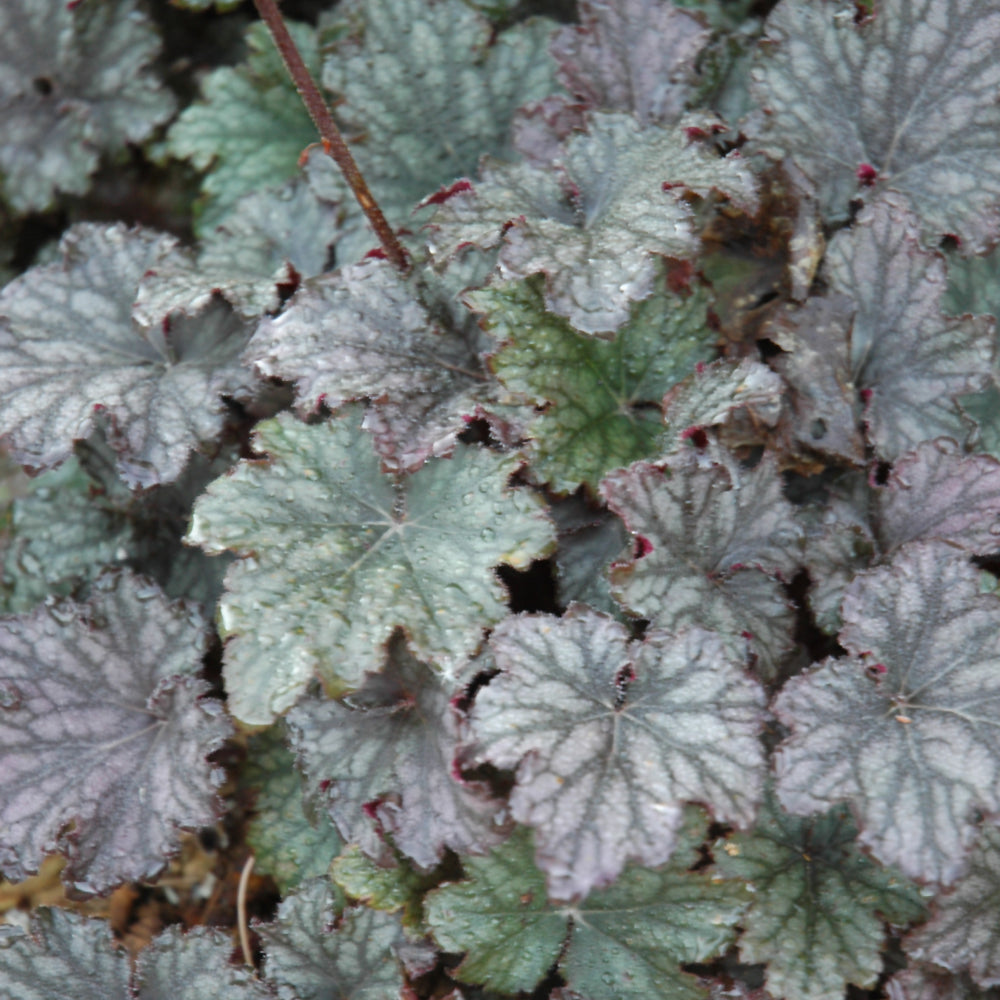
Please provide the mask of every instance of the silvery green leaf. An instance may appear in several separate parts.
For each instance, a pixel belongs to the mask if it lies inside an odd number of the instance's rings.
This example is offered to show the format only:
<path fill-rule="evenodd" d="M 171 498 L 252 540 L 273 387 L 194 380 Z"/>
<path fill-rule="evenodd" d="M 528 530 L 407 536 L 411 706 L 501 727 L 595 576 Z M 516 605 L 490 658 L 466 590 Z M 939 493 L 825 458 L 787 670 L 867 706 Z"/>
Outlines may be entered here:
<path fill-rule="evenodd" d="M 850 296 L 856 304 L 850 343 L 851 381 L 867 401 L 865 416 L 869 437 L 881 458 L 892 460 L 924 440 L 946 435 L 963 441 L 972 427 L 961 412 L 956 397 L 985 388 L 990 375 L 995 349 L 994 323 L 983 317 L 950 318 L 941 313 L 941 299 L 945 283 L 945 264 L 941 255 L 923 250 L 918 239 L 917 220 L 900 197 L 886 193 L 869 205 L 850 228 L 837 234 L 829 245 L 826 262 L 832 292 Z"/>
<path fill-rule="evenodd" d="M 840 641 L 851 656 L 825 662 L 808 674 L 789 680 L 773 708 L 791 734 L 778 750 L 778 793 L 784 807 L 797 814 L 812 814 L 839 802 L 849 801 L 861 831 L 860 842 L 880 860 L 897 866 L 911 877 L 945 884 L 956 880 L 975 835 L 975 812 L 1000 809 L 997 772 L 1000 755 L 1000 738 L 991 705 L 1000 695 L 996 637 L 1000 622 L 1000 599 L 979 592 L 978 572 L 961 552 L 942 542 L 913 542 L 901 548 L 887 564 L 858 575 L 845 593 Z"/>
<path fill-rule="evenodd" d="M 743 878 L 753 887 L 752 901 L 742 921 L 744 930 L 739 942 L 741 958 L 746 963 L 767 963 L 766 984 L 770 995 L 791 1000 L 823 1000 L 843 996 L 847 984 L 872 987 L 882 969 L 882 950 L 885 944 L 884 919 L 899 925 L 921 918 L 925 905 L 917 888 L 904 877 L 868 859 L 856 846 L 857 830 L 845 806 L 836 807 L 816 817 L 792 817 L 781 810 L 772 794 L 768 795 L 753 832 L 735 835 L 717 843 L 712 851 L 721 875 Z"/>
<path fill-rule="evenodd" d="M 22 463 L 48 469 L 70 457 L 74 441 L 89 437 L 101 416 L 108 421 L 110 443 L 119 454 L 119 471 L 130 485 L 149 486 L 178 479 L 193 448 L 219 434 L 225 417 L 222 396 L 249 393 L 250 374 L 237 360 L 250 335 L 248 327 L 219 302 L 194 317 L 178 316 L 152 327 L 139 324 L 132 314 L 136 293 L 142 274 L 175 254 L 176 240 L 150 230 L 82 223 L 68 230 L 60 243 L 61 262 L 31 269 L 0 291 L 0 429 L 8 438 L 11 453 Z"/>
<path fill-rule="evenodd" d="M 691 209 L 683 199 L 685 191 L 705 197 L 715 190 L 728 197 L 738 207 L 751 210 L 756 203 L 756 186 L 751 171 L 736 157 L 721 159 L 688 138 L 685 127 L 641 129 L 631 114 L 592 114 L 587 133 L 570 136 L 561 157 L 561 178 L 540 167 L 519 166 L 493 169 L 470 191 L 456 193 L 445 201 L 433 219 L 435 250 L 447 255 L 468 242 L 485 247 L 503 242 L 499 260 L 504 276 L 521 277 L 544 273 L 546 309 L 568 319 L 576 329 L 590 334 L 612 333 L 628 319 L 630 303 L 650 296 L 658 270 L 655 255 L 691 258 L 698 250 Z"/>
<path fill-rule="evenodd" d="M 33 913 L 27 932 L 16 932 L 9 926 L 3 929 L 14 933 L 0 935 L 0 966 L 3 970 L 3 990 L 6 1000 L 124 1000 L 128 997 L 129 961 L 124 949 L 116 947 L 107 921 L 94 918 L 90 919 L 62 908 L 42 908 Z"/>
<path fill-rule="evenodd" d="M 744 662 L 756 659 L 757 670 L 766 680 L 776 676 L 782 656 L 791 647 L 791 610 L 776 578 L 780 573 L 789 579 L 799 562 L 801 531 L 784 496 L 776 463 L 767 456 L 753 469 L 744 469 L 734 462 L 705 461 L 690 449 L 672 455 L 657 464 L 638 462 L 626 469 L 613 472 L 602 482 L 601 493 L 639 542 L 639 556 L 611 568 L 612 595 L 634 614 L 648 618 L 657 627 L 672 630 L 695 624 L 718 631 L 731 655 Z"/>
<path fill-rule="evenodd" d="M 564 617 L 518 616 L 499 624 L 490 642 L 500 674 L 478 692 L 470 716 L 476 758 L 517 772 L 510 803 L 513 818 L 535 828 L 538 864 L 545 872 L 552 897 L 575 900 L 615 880 L 629 860 L 656 866 L 673 854 L 686 800 L 705 803 L 724 821 L 745 825 L 752 821 L 761 792 L 765 760 L 759 738 L 764 700 L 762 689 L 739 669 L 717 635 L 693 627 L 675 635 L 653 630 L 641 642 L 629 643 L 627 630 L 613 619 L 577 604 Z"/>
<path fill-rule="evenodd" d="M 662 0 L 585 0 L 580 5 L 580 25 L 562 26 L 552 39 L 551 52 L 559 64 L 559 79 L 576 98 L 588 107 L 633 112 L 642 124 L 671 122 L 680 118 L 691 92 L 697 57 L 710 35 L 700 18 Z"/>
<path fill-rule="evenodd" d="M 152 22 L 136 0 L 103 0 L 71 4 L 63 0 L 7 0 L 0 8 L 0 129 L 5 137 L 0 147 L 0 171 L 4 198 L 17 213 L 47 209 L 58 193 L 81 195 L 87 191 L 102 154 L 117 152 L 128 143 L 139 143 L 172 114 L 176 102 L 150 69 L 159 52 L 159 38 Z"/>
<path fill-rule="evenodd" d="M 911 961 L 907 967 L 893 976 L 886 982 L 886 992 L 890 1000 L 997 1000 L 998 992 L 996 988 L 984 989 L 977 986 L 967 974 L 954 975 L 934 966 Z"/>
<path fill-rule="evenodd" d="M 394 847 L 426 870 L 439 863 L 446 848 L 459 854 L 484 853 L 503 836 L 502 803 L 490 796 L 485 787 L 463 781 L 456 768 L 461 733 L 459 716 L 451 701 L 462 691 L 427 665 L 413 658 L 399 640 L 391 642 L 388 661 L 379 674 L 372 674 L 345 701 L 309 699 L 294 707 L 287 717 L 292 746 L 307 777 L 312 797 L 325 805 L 345 840 L 359 845 L 373 858 L 385 852 L 378 830 L 391 836 Z"/>
<path fill-rule="evenodd" d="M 402 930 L 398 916 L 360 907 L 350 908 L 341 912 L 342 905 L 328 879 L 321 878 L 307 881 L 282 901 L 275 922 L 255 927 L 263 943 L 265 980 L 275 984 L 280 1000 L 324 1000 L 333 996 L 340 1000 L 399 1000 L 403 986 L 403 978 L 393 946 L 402 940 Z"/>
<path fill-rule="evenodd" d="M 845 218 L 850 200 L 864 194 L 871 183 L 876 194 L 887 188 L 902 192 L 920 216 L 920 226 L 931 239 L 946 233 L 958 234 L 966 251 L 979 252 L 995 239 L 1000 221 L 995 207 L 1000 198 L 1000 161 L 996 139 L 1000 126 L 1000 107 L 995 100 L 1000 74 L 995 52 L 1000 33 L 1000 4 L 995 0 L 880 0 L 873 16 L 855 24 L 855 4 L 784 0 L 768 16 L 760 62 L 753 72 L 755 97 L 768 113 L 751 121 L 759 147 L 779 156 L 790 156 L 818 187 L 825 214 L 834 221 Z"/>
<path fill-rule="evenodd" d="M 205 205 L 199 219 L 199 229 L 206 233 L 221 222 L 246 194 L 257 189 L 272 186 L 298 174 L 300 156 L 309 145 L 317 141 L 317 133 L 263 22 L 253 22 L 246 32 L 247 60 L 238 66 L 222 66 L 212 71 L 202 82 L 202 99 L 188 106 L 170 128 L 166 147 L 173 157 L 189 160 L 196 169 L 207 172 L 202 184 Z M 285 21 L 313 77 L 318 76 L 320 58 L 315 29 L 301 22 Z"/>
<path fill-rule="evenodd" d="M 216 815 L 216 790 L 223 775 L 205 761 L 231 732 L 219 703 L 203 698 L 209 686 L 196 676 L 208 638 L 205 622 L 183 604 L 168 604 L 156 587 L 138 578 L 114 573 L 99 580 L 88 604 L 54 604 L 40 607 L 29 615 L 0 620 L 0 867 L 13 879 L 37 871 L 44 855 L 58 851 L 69 858 L 63 879 L 80 893 L 104 893 L 122 882 L 148 879 L 160 871 L 175 848 L 180 827 L 193 828 L 213 823 Z"/>
<path fill-rule="evenodd" d="M 366 673 L 381 669 L 385 646 L 396 626 L 404 629 L 413 654 L 435 662 L 444 672 L 452 674 L 481 641 L 481 631 L 505 615 L 504 592 L 491 567 L 501 562 L 522 568 L 552 547 L 552 530 L 533 495 L 507 490 L 506 482 L 519 460 L 460 445 L 453 458 L 429 461 L 410 477 L 385 474 L 354 409 L 325 424 L 306 426 L 287 414 L 257 426 L 254 448 L 269 459 L 241 463 L 234 473 L 213 483 L 196 504 L 189 539 L 214 553 L 230 549 L 243 556 L 227 574 L 227 591 L 220 603 L 221 630 L 228 639 L 225 668 L 230 711 L 249 724 L 265 724 L 293 705 L 315 673 L 334 691 L 358 687 Z"/>

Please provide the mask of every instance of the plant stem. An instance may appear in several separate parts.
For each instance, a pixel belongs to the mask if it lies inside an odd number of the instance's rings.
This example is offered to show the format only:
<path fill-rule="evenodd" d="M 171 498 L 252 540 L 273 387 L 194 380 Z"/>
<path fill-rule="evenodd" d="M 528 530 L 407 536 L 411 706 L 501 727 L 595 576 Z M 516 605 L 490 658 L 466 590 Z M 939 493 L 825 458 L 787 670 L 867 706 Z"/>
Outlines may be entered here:
<path fill-rule="evenodd" d="M 280 14 L 276 0 L 254 0 L 258 13 L 267 26 L 289 73 L 321 137 L 324 150 L 333 158 L 350 186 L 358 202 L 372 226 L 388 259 L 404 273 L 410 268 L 406 252 L 389 225 L 366 183 L 350 151 L 332 117 L 321 94 Z"/>

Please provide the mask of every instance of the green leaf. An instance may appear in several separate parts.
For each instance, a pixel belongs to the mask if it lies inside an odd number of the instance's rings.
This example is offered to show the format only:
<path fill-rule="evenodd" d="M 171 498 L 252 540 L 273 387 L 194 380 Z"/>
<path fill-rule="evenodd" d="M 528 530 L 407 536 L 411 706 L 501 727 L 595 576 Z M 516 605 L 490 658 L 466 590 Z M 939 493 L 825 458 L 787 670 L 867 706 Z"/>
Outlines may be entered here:
<path fill-rule="evenodd" d="M 594 892 L 583 902 L 569 907 L 547 901 L 543 879 L 531 860 L 531 843 L 526 833 L 518 833 L 485 859 L 465 859 L 469 881 L 443 887 L 427 895 L 427 918 L 437 940 L 448 951 L 464 951 L 467 955 L 454 974 L 462 981 L 483 984 L 508 993 L 531 989 L 555 963 L 573 993 L 613 1000 L 687 1000 L 705 995 L 693 978 L 680 971 L 679 964 L 703 961 L 720 953 L 735 939 L 735 927 L 750 898 L 744 886 L 688 869 L 696 862 L 706 823 L 703 813 L 689 808 L 684 816 L 679 847 L 669 865 L 656 870 L 631 867 L 610 888 Z"/>
<path fill-rule="evenodd" d="M 743 878 L 753 886 L 753 900 L 743 920 L 744 930 L 739 945 L 743 962 L 768 964 L 766 985 L 771 995 L 792 1000 L 822 1000 L 843 996 L 847 984 L 871 988 L 882 969 L 881 950 L 885 942 L 883 919 L 899 925 L 921 918 L 925 906 L 917 887 L 902 876 L 870 860 L 856 846 L 857 830 L 845 806 L 814 817 L 793 817 L 782 811 L 772 793 L 768 795 L 754 831 L 717 842 L 714 853 L 719 871 L 725 876 Z"/>
<path fill-rule="evenodd" d="M 403 911 L 402 919 L 404 927 L 418 929 L 421 925 L 423 906 L 423 896 L 427 889 L 437 884 L 439 878 L 418 873 L 403 860 L 395 859 L 395 863 L 388 864 L 368 858 L 358 846 L 350 845 L 332 864 L 330 876 L 349 898 L 361 902 L 374 909 L 389 912 Z"/>
<path fill-rule="evenodd" d="M 716 336 L 706 325 L 707 295 L 702 291 L 683 299 L 668 292 L 661 276 L 651 297 L 631 306 L 630 317 L 610 342 L 579 334 L 565 319 L 545 311 L 541 278 L 489 288 L 468 295 L 471 306 L 485 313 L 488 326 L 506 343 L 492 359 L 493 370 L 508 389 L 544 411 L 528 427 L 536 443 L 533 469 L 558 492 L 569 492 L 584 482 L 594 494 L 601 479 L 612 469 L 659 452 L 663 431 L 660 402 L 664 394 L 700 361 L 712 358 Z"/>
<path fill-rule="evenodd" d="M 202 100 L 187 107 L 169 130 L 166 147 L 172 156 L 190 160 L 198 170 L 208 171 L 202 185 L 205 204 L 199 220 L 200 231 L 207 232 L 221 221 L 242 196 L 258 188 L 276 185 L 297 173 L 302 150 L 317 140 L 317 133 L 264 24 L 256 21 L 247 29 L 246 42 L 249 52 L 246 62 L 236 67 L 223 66 L 214 70 L 202 84 Z M 316 76 L 319 70 L 319 54 L 315 29 L 304 23 L 285 21 L 310 71 Z"/>
<path fill-rule="evenodd" d="M 518 459 L 464 446 L 450 459 L 431 460 L 410 478 L 386 475 L 353 409 L 323 425 L 306 426 L 287 414 L 258 426 L 254 447 L 270 460 L 241 463 L 232 475 L 216 481 L 196 504 L 188 539 L 216 552 L 229 548 L 244 556 L 227 574 L 227 592 L 220 603 L 220 626 L 228 641 L 225 667 L 230 711 L 249 724 L 266 724 L 296 701 L 315 672 L 334 691 L 358 686 L 364 674 L 381 669 L 387 641 L 396 627 L 405 629 L 412 652 L 451 674 L 480 641 L 481 631 L 505 615 L 504 592 L 491 570 L 498 562 L 523 567 L 552 548 L 553 532 L 533 495 L 506 491 L 506 480 L 518 467 Z"/>
<path fill-rule="evenodd" d="M 286 748 L 278 726 L 262 733 L 250 737 L 247 748 L 248 760 L 240 779 L 240 788 L 256 790 L 252 817 L 247 830 L 247 842 L 255 853 L 258 870 L 271 875 L 284 896 L 305 879 L 326 874 L 331 862 L 344 846 L 334 827 L 323 811 L 310 808 L 304 799 L 303 778 L 296 768 L 294 755 Z"/>

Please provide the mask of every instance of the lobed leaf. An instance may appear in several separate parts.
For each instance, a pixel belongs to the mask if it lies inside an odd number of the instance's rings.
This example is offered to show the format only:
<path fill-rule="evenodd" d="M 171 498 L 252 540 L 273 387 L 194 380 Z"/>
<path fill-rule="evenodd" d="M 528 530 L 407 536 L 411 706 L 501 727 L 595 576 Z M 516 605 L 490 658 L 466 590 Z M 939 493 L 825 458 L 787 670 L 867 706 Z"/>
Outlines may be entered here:
<path fill-rule="evenodd" d="M 768 794 L 754 830 L 717 842 L 714 851 L 718 869 L 723 876 L 744 878 L 753 888 L 752 902 L 744 917 L 739 947 L 743 962 L 767 964 L 766 983 L 769 994 L 789 1000 L 820 1000 L 842 996 L 848 983 L 871 988 L 882 969 L 881 951 L 885 943 L 883 919 L 900 925 L 920 918 L 925 906 L 915 885 L 868 859 L 855 845 L 857 830 L 845 807 L 836 807 L 816 817 L 794 818 L 781 810 L 772 793 Z"/>
<path fill-rule="evenodd" d="M 223 776 L 204 759 L 231 733 L 219 703 L 203 698 L 209 686 L 195 677 L 207 640 L 205 623 L 182 604 L 168 605 L 158 589 L 129 576 L 114 574 L 99 580 L 90 603 L 41 606 L 33 614 L 0 620 L 0 865 L 11 878 L 22 878 L 37 870 L 43 856 L 58 850 L 69 858 L 64 880 L 80 893 L 104 893 L 124 881 L 148 879 L 160 871 L 175 848 L 179 827 L 194 828 L 212 823 L 216 814 L 216 790 Z"/>
<path fill-rule="evenodd" d="M 612 469 L 660 451 L 662 424 L 659 400 L 698 362 L 714 355 L 715 334 L 707 327 L 707 295 L 698 292 L 685 299 L 668 292 L 663 281 L 644 302 L 633 304 L 630 318 L 610 343 L 577 333 L 566 320 L 545 311 L 540 281 L 530 281 L 483 289 L 468 296 L 469 304 L 485 313 L 487 326 L 504 342 L 490 364 L 506 389 L 545 410 L 527 427 L 535 442 L 533 469 L 558 492 L 572 491 L 582 482 L 595 494 L 600 480 Z"/>
<path fill-rule="evenodd" d="M 11 453 L 22 463 L 46 469 L 69 458 L 74 442 L 91 436 L 101 415 L 108 420 L 110 442 L 119 454 L 119 471 L 130 485 L 145 487 L 178 479 L 193 448 L 219 434 L 225 417 L 221 396 L 248 392 L 249 375 L 237 362 L 250 330 L 218 302 L 196 317 L 175 317 L 154 326 L 144 326 L 134 320 L 133 304 L 142 275 L 175 252 L 176 240 L 149 230 L 81 223 L 67 231 L 60 245 L 61 262 L 33 268 L 0 291 L 0 429 L 8 438 Z"/>
<path fill-rule="evenodd" d="M 858 820 L 861 842 L 881 861 L 897 865 L 910 877 L 942 883 L 953 882 L 964 866 L 964 856 L 973 839 L 975 809 L 997 809 L 998 727 L 989 707 L 1000 694 L 997 679 L 996 633 L 1000 623 L 1000 605 L 994 595 L 980 595 L 978 572 L 948 544 L 916 541 L 902 548 L 888 564 L 858 575 L 845 594 L 840 642 L 852 655 L 846 659 L 825 661 L 819 668 L 786 684 L 773 709 L 792 734 L 778 750 L 778 793 L 783 805 L 797 815 L 822 811 L 835 802 L 849 801 Z"/>
<path fill-rule="evenodd" d="M 627 469 L 610 473 L 600 488 L 611 510 L 621 517 L 644 551 L 636 558 L 611 568 L 612 594 L 629 610 L 650 620 L 654 626 L 672 630 L 695 624 L 718 631 L 731 655 L 742 663 L 748 659 L 748 643 L 764 679 L 774 678 L 781 658 L 790 647 L 791 613 L 775 575 L 790 575 L 798 564 L 801 531 L 784 496 L 776 464 L 766 456 L 754 469 L 744 469 L 734 463 L 705 462 L 691 449 L 666 458 L 659 464 L 635 463 Z"/>
<path fill-rule="evenodd" d="M 995 137 L 1000 127 L 1000 111 L 995 100 L 1000 73 L 994 54 L 1000 34 L 1000 4 L 993 0 L 883 0 L 872 16 L 855 24 L 855 6 L 839 3 L 817 4 L 808 0 L 783 0 L 768 17 L 762 57 L 753 74 L 755 97 L 768 113 L 750 124 L 758 146 L 777 156 L 790 156 L 817 186 L 824 211 L 833 220 L 844 219 L 850 201 L 872 183 L 876 194 L 887 188 L 903 193 L 920 215 L 921 228 L 931 238 L 947 233 L 957 234 L 968 251 L 981 251 L 996 238 L 1000 217 L 994 208 L 1000 197 L 1000 174 Z"/>
<path fill-rule="evenodd" d="M 413 654 L 431 660 L 451 674 L 480 641 L 482 628 L 498 621 L 505 613 L 503 589 L 490 568 L 501 562 L 520 567 L 551 548 L 552 530 L 533 496 L 505 491 L 518 460 L 463 446 L 452 459 L 429 462 L 410 478 L 385 475 L 354 410 L 323 425 L 306 426 L 288 415 L 258 425 L 254 446 L 270 460 L 241 463 L 233 474 L 212 484 L 196 505 L 188 539 L 212 551 L 232 550 L 244 556 L 227 574 L 227 591 L 220 603 L 221 628 L 227 643 L 225 669 L 230 711 L 249 724 L 266 724 L 296 701 L 315 672 L 333 690 L 359 687 L 365 674 L 382 668 L 385 645 L 396 627 L 403 627 Z"/>
<path fill-rule="evenodd" d="M 470 718 L 477 758 L 517 772 L 510 803 L 513 818 L 535 828 L 540 866 L 555 899 L 576 899 L 617 879 L 628 859 L 652 866 L 666 861 L 675 849 L 685 801 L 705 802 L 723 820 L 741 824 L 751 823 L 759 800 L 764 762 L 758 736 L 762 723 L 763 692 L 732 660 L 715 634 L 691 627 L 675 636 L 652 630 L 641 643 L 630 643 L 624 626 L 581 605 L 574 605 L 562 619 L 528 615 L 509 619 L 494 630 L 491 646 L 501 673 L 478 693 Z"/>
<path fill-rule="evenodd" d="M 105 0 L 99 3 L 68 4 L 63 0 L 7 0 L 0 9 L 0 128 L 5 138 L 0 147 L 0 185 L 6 200 L 16 213 L 47 209 L 59 193 L 79 195 L 87 191 L 102 154 L 116 153 L 128 143 L 141 143 L 174 112 L 175 100 L 150 67 L 159 54 L 159 36 L 150 18 L 135 0 Z"/>
<path fill-rule="evenodd" d="M 481 853 L 495 845 L 502 834 L 501 804 L 480 785 L 463 781 L 456 766 L 460 738 L 459 719 L 451 700 L 461 692 L 431 668 L 409 656 L 402 641 L 394 641 L 381 673 L 373 674 L 344 702 L 311 699 L 295 707 L 288 716 L 291 743 L 306 774 L 312 795 L 325 804 L 343 837 L 377 859 L 385 851 L 378 831 L 390 835 L 396 848 L 426 870 L 437 864 L 447 848 L 460 854 Z"/>

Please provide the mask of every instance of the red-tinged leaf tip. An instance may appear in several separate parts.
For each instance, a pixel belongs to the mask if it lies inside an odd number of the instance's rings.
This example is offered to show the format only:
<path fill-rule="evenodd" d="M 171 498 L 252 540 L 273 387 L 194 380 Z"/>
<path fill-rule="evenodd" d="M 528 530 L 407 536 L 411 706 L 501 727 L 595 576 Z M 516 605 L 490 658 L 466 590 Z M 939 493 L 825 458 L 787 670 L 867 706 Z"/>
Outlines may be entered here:
<path fill-rule="evenodd" d="M 95 403 L 93 406 L 93 412 L 98 414 L 106 412 L 106 406 L 101 403 Z"/>
<path fill-rule="evenodd" d="M 873 673 L 880 675 L 887 673 L 887 668 L 885 664 L 881 662 L 877 662 L 868 666 L 868 670 Z"/>
<path fill-rule="evenodd" d="M 872 388 L 865 388 L 860 391 L 860 396 L 862 401 L 866 404 L 871 400 L 873 392 Z"/>
<path fill-rule="evenodd" d="M 377 259 L 382 260 L 386 259 L 386 253 L 382 247 L 375 247 L 367 252 L 364 257 L 364 259 Z"/>
<path fill-rule="evenodd" d="M 753 632 L 746 630 L 740 632 L 742 638 L 746 640 L 751 641 L 755 638 Z"/>
<path fill-rule="evenodd" d="M 475 417 L 473 415 L 463 414 L 461 416 L 462 421 L 466 424 L 470 424 L 474 421 Z"/>
<path fill-rule="evenodd" d="M 666 281 L 669 291 L 676 295 L 681 295 L 691 291 L 691 286 L 695 273 L 695 268 L 693 262 L 689 260 L 677 260 L 669 259 L 666 271 Z"/>
<path fill-rule="evenodd" d="M 705 449 L 708 445 L 708 437 L 704 428 L 700 426 L 692 426 L 681 432 L 680 436 L 682 440 L 689 440 L 694 446 L 700 450 Z"/>
<path fill-rule="evenodd" d="M 72 11 L 78 8 L 82 2 L 82 0 L 68 0 L 66 7 L 67 10 Z"/>
<path fill-rule="evenodd" d="M 425 198 L 420 207 L 443 204 L 456 195 L 464 193 L 472 193 L 474 189 L 470 181 L 463 178 L 450 185 L 443 186 L 437 191 Z"/>
<path fill-rule="evenodd" d="M 324 792 L 328 791 L 332 783 L 332 781 L 328 779 L 322 779 L 318 785 L 320 791 Z"/>
<path fill-rule="evenodd" d="M 706 365 L 704 361 L 700 361 L 696 363 L 695 368 L 696 373 L 701 374 L 705 371 Z"/>
<path fill-rule="evenodd" d="M 661 185 L 661 190 L 665 192 L 672 190 L 678 187 L 682 187 L 684 185 L 670 182 L 663 182 Z"/>
<path fill-rule="evenodd" d="M 878 178 L 878 172 L 870 163 L 861 163 L 856 169 L 856 176 L 858 181 L 862 186 L 869 187 L 873 186 Z"/>
<path fill-rule="evenodd" d="M 653 551 L 653 546 L 651 541 L 644 536 L 640 535 L 636 538 L 635 554 L 634 559 L 641 559 Z"/>
<path fill-rule="evenodd" d="M 736 562 L 730 565 L 730 572 L 737 572 L 742 570 L 746 568 L 744 563 L 740 562 Z"/>
<path fill-rule="evenodd" d="M 685 128 L 685 135 L 689 142 L 702 140 L 708 137 L 708 134 L 703 128 L 692 126 Z"/>
<path fill-rule="evenodd" d="M 377 799 L 363 803 L 361 807 L 364 814 L 373 820 L 378 820 L 378 810 L 380 803 Z"/>

